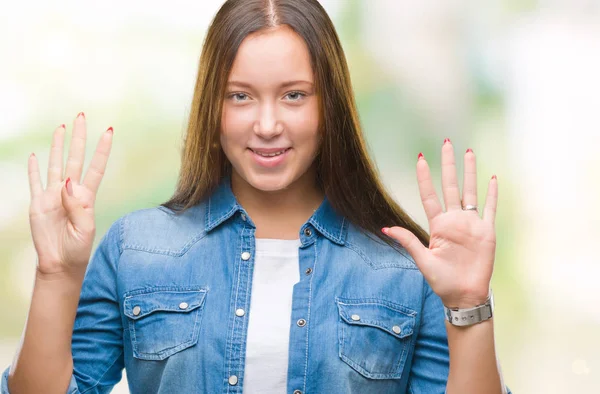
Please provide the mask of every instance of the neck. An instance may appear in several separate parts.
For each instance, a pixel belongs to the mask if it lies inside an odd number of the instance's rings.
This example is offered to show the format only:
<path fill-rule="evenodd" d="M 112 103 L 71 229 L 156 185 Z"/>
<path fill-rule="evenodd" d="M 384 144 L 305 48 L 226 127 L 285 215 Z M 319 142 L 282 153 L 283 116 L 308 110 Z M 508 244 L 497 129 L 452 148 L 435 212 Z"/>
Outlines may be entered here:
<path fill-rule="evenodd" d="M 316 182 L 316 174 L 310 170 L 299 179 L 284 189 L 273 191 L 264 191 L 255 188 L 233 171 L 231 179 L 232 190 L 238 202 L 247 212 L 256 226 L 256 238 L 265 238 L 297 239 L 300 228 L 310 217 L 323 201 L 324 194 L 319 188 Z"/>

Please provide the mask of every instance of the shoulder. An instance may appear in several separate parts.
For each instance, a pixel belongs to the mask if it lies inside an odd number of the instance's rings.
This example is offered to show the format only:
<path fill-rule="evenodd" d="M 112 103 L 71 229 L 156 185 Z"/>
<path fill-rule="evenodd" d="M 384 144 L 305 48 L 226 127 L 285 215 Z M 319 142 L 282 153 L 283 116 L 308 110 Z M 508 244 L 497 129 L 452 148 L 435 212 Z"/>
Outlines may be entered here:
<path fill-rule="evenodd" d="M 368 265 L 373 269 L 393 268 L 397 268 L 413 270 L 418 270 L 413 258 L 404 247 L 398 244 L 396 249 L 389 245 L 375 235 L 367 232 L 356 226 L 350 223 L 348 230 L 345 246 L 360 256 L 364 261 Z"/>
<path fill-rule="evenodd" d="M 182 212 L 176 212 L 168 208 L 160 206 L 133 211 L 123 216 L 118 220 L 120 229 L 123 251 L 129 249 L 161 254 L 176 255 L 184 254 L 194 243 L 205 236 L 206 204 L 200 203 Z"/>

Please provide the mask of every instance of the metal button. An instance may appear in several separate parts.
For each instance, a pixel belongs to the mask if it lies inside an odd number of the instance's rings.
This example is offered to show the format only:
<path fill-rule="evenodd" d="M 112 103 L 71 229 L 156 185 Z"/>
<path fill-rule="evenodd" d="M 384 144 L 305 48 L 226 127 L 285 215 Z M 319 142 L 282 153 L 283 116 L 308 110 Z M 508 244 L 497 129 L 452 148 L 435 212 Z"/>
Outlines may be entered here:
<path fill-rule="evenodd" d="M 179 304 L 179 308 L 182 309 L 187 309 L 188 307 L 188 303 L 184 302 L 182 302 Z"/>
<path fill-rule="evenodd" d="M 133 309 L 133 315 L 138 316 L 140 314 L 141 310 L 140 306 L 135 306 Z"/>
<path fill-rule="evenodd" d="M 297 321 L 297 325 L 300 327 L 302 327 L 306 325 L 306 320 L 304 319 L 300 319 Z"/>
<path fill-rule="evenodd" d="M 246 215 L 243 213 L 241 213 L 240 217 L 242 221 L 246 221 L 247 219 Z"/>
<path fill-rule="evenodd" d="M 352 314 L 354 315 L 351 315 L 351 319 L 355 321 L 359 321 L 360 320 L 360 316 L 356 314 Z"/>
<path fill-rule="evenodd" d="M 310 275 L 312 272 L 312 267 L 311 269 L 310 267 L 306 269 L 305 273 L 306 275 Z"/>
<path fill-rule="evenodd" d="M 293 394 L 303 394 L 301 390 L 294 390 Z"/>
<path fill-rule="evenodd" d="M 235 314 L 240 317 L 243 316 L 244 316 L 245 312 L 243 309 L 239 308 L 240 309 L 236 309 Z"/>
<path fill-rule="evenodd" d="M 305 227 L 304 234 L 308 237 L 309 237 L 313 234 L 312 233 L 311 229 L 307 227 L 306 229 Z"/>
<path fill-rule="evenodd" d="M 241 256 L 242 259 L 246 261 L 250 259 L 251 254 L 248 252 L 243 252 Z"/>
<path fill-rule="evenodd" d="M 232 385 L 236 385 L 238 381 L 238 380 L 237 376 L 233 375 L 231 375 L 228 379 L 229 384 Z"/>
<path fill-rule="evenodd" d="M 392 331 L 397 334 L 400 334 L 401 332 L 401 328 L 398 326 L 396 325 L 392 327 Z"/>

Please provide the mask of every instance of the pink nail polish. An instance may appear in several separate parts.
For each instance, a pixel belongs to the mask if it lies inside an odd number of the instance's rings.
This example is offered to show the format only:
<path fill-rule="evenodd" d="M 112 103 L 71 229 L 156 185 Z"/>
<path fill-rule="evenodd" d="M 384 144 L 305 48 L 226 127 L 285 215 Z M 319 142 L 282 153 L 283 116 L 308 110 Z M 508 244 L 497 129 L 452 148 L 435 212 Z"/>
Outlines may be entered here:
<path fill-rule="evenodd" d="M 108 128 L 107 131 L 108 132 L 112 134 L 113 134 L 114 130 L 113 132 L 113 127 L 112 126 Z"/>
<path fill-rule="evenodd" d="M 419 153 L 418 157 L 418 161 L 419 160 L 425 157 L 424 156 L 422 153 Z"/>
<path fill-rule="evenodd" d="M 85 116 L 84 112 L 80 112 L 77 116 L 77 117 L 81 117 L 80 116 L 84 118 L 85 120 Z"/>
<path fill-rule="evenodd" d="M 385 227 L 384 226 L 381 230 L 383 233 L 387 235 L 389 231 L 389 228 Z"/>
<path fill-rule="evenodd" d="M 468 148 L 466 152 L 467 153 L 471 152 L 472 153 L 473 152 L 471 148 Z"/>
<path fill-rule="evenodd" d="M 60 127 L 64 129 L 66 129 L 66 128 L 65 124 L 61 124 Z"/>
<path fill-rule="evenodd" d="M 444 143 L 445 145 L 447 142 L 451 142 L 449 138 L 445 138 Z"/>
<path fill-rule="evenodd" d="M 497 179 L 496 175 L 494 175 L 493 174 L 492 179 Z"/>

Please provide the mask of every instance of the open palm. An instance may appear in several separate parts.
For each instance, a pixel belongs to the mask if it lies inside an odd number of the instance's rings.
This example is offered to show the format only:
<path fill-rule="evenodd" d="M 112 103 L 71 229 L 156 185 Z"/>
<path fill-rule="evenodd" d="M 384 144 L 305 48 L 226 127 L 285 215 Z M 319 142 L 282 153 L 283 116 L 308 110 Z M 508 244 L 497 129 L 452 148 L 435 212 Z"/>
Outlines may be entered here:
<path fill-rule="evenodd" d="M 63 150 L 65 131 L 65 125 L 59 126 L 54 132 L 49 161 L 47 186 L 44 190 L 36 156 L 32 154 L 29 159 L 28 169 L 31 198 L 29 213 L 30 224 L 33 242 L 38 255 L 38 272 L 48 275 L 68 271 L 85 271 L 90 256 L 95 234 L 94 207 L 96 195 L 106 167 L 112 143 L 113 131 L 111 127 L 102 135 L 83 182 L 80 183 L 85 153 L 86 137 L 86 124 L 84 114 L 80 113 L 76 118 L 73 125 L 73 132 L 64 177 L 63 176 Z"/>
<path fill-rule="evenodd" d="M 487 298 L 494 264 L 496 241 L 494 223 L 496 212 L 498 189 L 497 180 L 495 175 L 490 181 L 482 219 L 476 210 L 463 210 L 463 206 L 477 206 L 476 162 L 474 153 L 469 149 L 465 154 L 463 198 L 461 203 L 460 189 L 458 185 L 454 153 L 450 139 L 445 139 L 442 149 L 442 187 L 446 211 L 444 212 L 431 179 L 429 166 L 421 153 L 417 163 L 417 176 L 421 198 L 429 222 L 430 238 L 429 248 L 425 247 L 416 236 L 406 229 L 397 226 L 384 229 L 385 233 L 396 240 L 407 249 L 435 293 L 439 295 L 445 305 L 451 307 L 467 308 L 482 304 Z"/>

